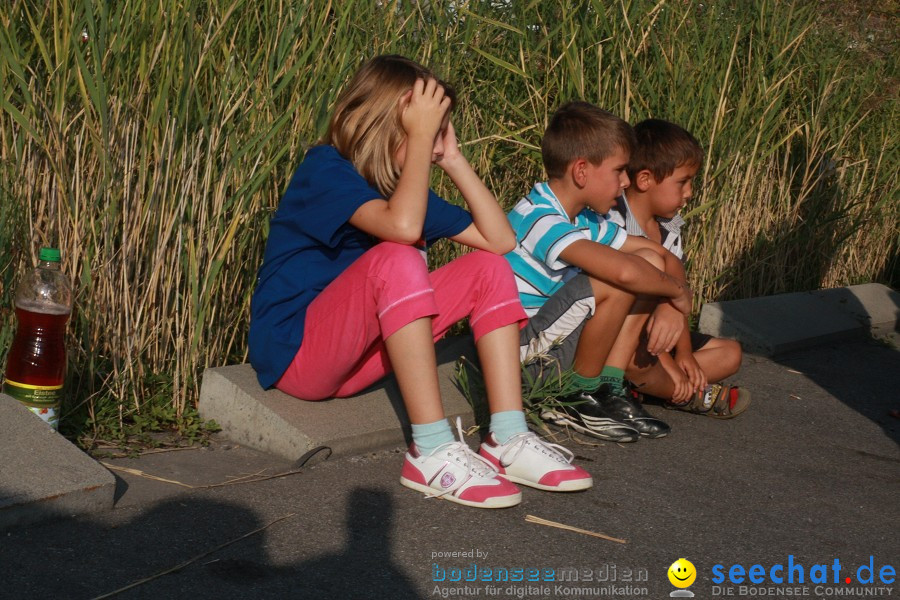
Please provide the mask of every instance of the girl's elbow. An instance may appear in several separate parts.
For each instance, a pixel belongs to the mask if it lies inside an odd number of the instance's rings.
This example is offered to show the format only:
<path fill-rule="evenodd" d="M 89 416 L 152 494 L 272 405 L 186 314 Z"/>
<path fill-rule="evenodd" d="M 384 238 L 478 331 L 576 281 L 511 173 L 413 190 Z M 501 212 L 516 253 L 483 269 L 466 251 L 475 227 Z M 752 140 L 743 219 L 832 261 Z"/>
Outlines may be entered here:
<path fill-rule="evenodd" d="M 414 245 L 420 241 L 422 237 L 421 231 L 408 231 L 403 234 L 397 241 L 400 243 L 408 245 Z"/>
<path fill-rule="evenodd" d="M 423 231 L 421 223 L 397 223 L 393 229 L 390 242 L 392 241 L 403 244 L 411 245 L 415 244 L 421 240 Z"/>
<path fill-rule="evenodd" d="M 514 250 L 516 246 L 516 240 L 514 235 L 511 235 L 502 240 L 495 245 L 494 252 L 500 255 L 504 255 Z"/>

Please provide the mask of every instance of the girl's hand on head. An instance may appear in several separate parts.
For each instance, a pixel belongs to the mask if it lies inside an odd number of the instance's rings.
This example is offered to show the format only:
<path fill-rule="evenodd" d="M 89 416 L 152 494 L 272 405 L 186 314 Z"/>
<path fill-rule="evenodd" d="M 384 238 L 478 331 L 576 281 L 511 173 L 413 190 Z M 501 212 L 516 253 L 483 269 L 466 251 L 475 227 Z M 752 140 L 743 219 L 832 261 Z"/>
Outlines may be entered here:
<path fill-rule="evenodd" d="M 435 79 L 430 78 L 426 81 L 417 79 L 411 91 L 406 93 L 400 100 L 401 108 L 401 124 L 408 137 L 422 137 L 433 140 L 440 129 L 444 116 L 450 108 L 451 100 L 445 94 L 444 88 L 438 84 Z"/>
<path fill-rule="evenodd" d="M 447 126 L 440 134 L 442 151 L 435 161 L 437 165 L 443 168 L 462 157 L 459 147 L 458 141 L 452 121 L 448 119 Z"/>

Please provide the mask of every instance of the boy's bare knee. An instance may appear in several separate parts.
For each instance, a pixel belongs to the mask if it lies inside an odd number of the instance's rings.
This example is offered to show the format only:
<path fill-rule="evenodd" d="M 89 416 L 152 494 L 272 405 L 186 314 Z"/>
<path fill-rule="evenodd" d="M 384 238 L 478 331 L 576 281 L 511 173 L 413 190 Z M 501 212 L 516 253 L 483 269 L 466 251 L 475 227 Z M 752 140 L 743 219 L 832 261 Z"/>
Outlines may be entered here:
<path fill-rule="evenodd" d="M 718 352 L 720 362 L 732 375 L 740 369 L 742 358 L 742 349 L 739 343 L 735 340 L 720 338 L 715 338 L 716 348 Z"/>
<path fill-rule="evenodd" d="M 736 373 L 740 368 L 742 360 L 742 349 L 740 343 L 734 340 L 727 340 L 727 356 L 730 364 L 733 368 Z"/>
<path fill-rule="evenodd" d="M 644 248 L 639 248 L 633 252 L 634 255 L 644 259 L 657 269 L 661 270 L 665 270 L 665 262 L 662 256 L 651 250 Z"/>

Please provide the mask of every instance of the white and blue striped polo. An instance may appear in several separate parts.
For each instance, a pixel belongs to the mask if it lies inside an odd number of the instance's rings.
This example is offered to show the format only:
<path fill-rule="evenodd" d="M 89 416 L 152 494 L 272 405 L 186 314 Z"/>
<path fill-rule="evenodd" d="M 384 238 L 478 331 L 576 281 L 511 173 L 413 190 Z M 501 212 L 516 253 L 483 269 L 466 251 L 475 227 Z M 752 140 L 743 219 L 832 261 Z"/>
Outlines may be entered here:
<path fill-rule="evenodd" d="M 527 314 L 532 317 L 549 297 L 567 281 L 579 273 L 580 269 L 560 259 L 562 251 L 575 241 L 586 239 L 618 249 L 623 245 L 627 237 L 623 229 L 586 208 L 579 213 L 573 221 L 569 220 L 564 209 L 546 182 L 536 184 L 530 193 L 519 201 L 507 216 L 516 234 L 516 249 L 505 255 L 515 274 L 520 299 Z"/>
<path fill-rule="evenodd" d="M 679 259 L 684 261 L 684 254 L 681 230 L 685 223 L 679 213 L 669 220 L 661 217 L 654 217 L 659 226 L 661 245 Z M 634 217 L 631 210 L 626 197 L 623 191 L 616 204 L 604 218 L 614 223 L 625 230 L 628 235 L 639 236 L 649 239 L 649 237 Z"/>

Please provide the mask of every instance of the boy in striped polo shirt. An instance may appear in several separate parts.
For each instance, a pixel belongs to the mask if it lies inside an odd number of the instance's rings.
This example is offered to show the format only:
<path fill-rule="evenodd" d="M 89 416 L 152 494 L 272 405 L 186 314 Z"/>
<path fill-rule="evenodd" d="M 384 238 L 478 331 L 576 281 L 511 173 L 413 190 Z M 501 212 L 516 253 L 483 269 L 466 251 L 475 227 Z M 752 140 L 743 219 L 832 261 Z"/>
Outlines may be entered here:
<path fill-rule="evenodd" d="M 681 231 L 684 221 L 678 213 L 692 196 L 692 181 L 703 162 L 703 152 L 699 143 L 688 131 L 673 123 L 658 119 L 648 119 L 635 125 L 636 143 L 629 161 L 628 172 L 630 185 L 607 216 L 608 221 L 624 228 L 627 234 L 656 241 L 683 262 L 684 252 Z M 748 390 L 718 382 L 736 373 L 741 365 L 742 351 L 738 342 L 688 331 L 686 326 L 675 346 L 674 356 L 667 353 L 651 356 L 642 344 L 626 370 L 626 376 L 639 392 L 665 399 L 666 406 L 719 418 L 731 418 L 746 410 L 752 399 Z"/>
<path fill-rule="evenodd" d="M 635 139 L 630 125 L 604 110 L 584 102 L 572 102 L 561 106 L 552 117 L 542 142 L 542 157 L 549 180 L 537 184 L 513 209 L 508 216 L 518 239 L 515 250 L 506 255 L 513 269 L 523 305 L 530 318 L 520 335 L 520 352 L 524 366 L 536 380 L 549 372 L 574 369 L 577 393 L 560 399 L 557 407 L 544 412 L 543 418 L 601 439 L 620 442 L 635 441 L 641 436 L 658 437 L 668 434 L 669 425 L 649 415 L 627 391 L 624 376 L 651 308 L 647 349 L 654 354 L 672 351 L 691 309 L 691 291 L 685 283 L 681 262 L 654 241 L 626 235 L 624 230 L 603 218 L 629 183 L 626 169 Z"/>

